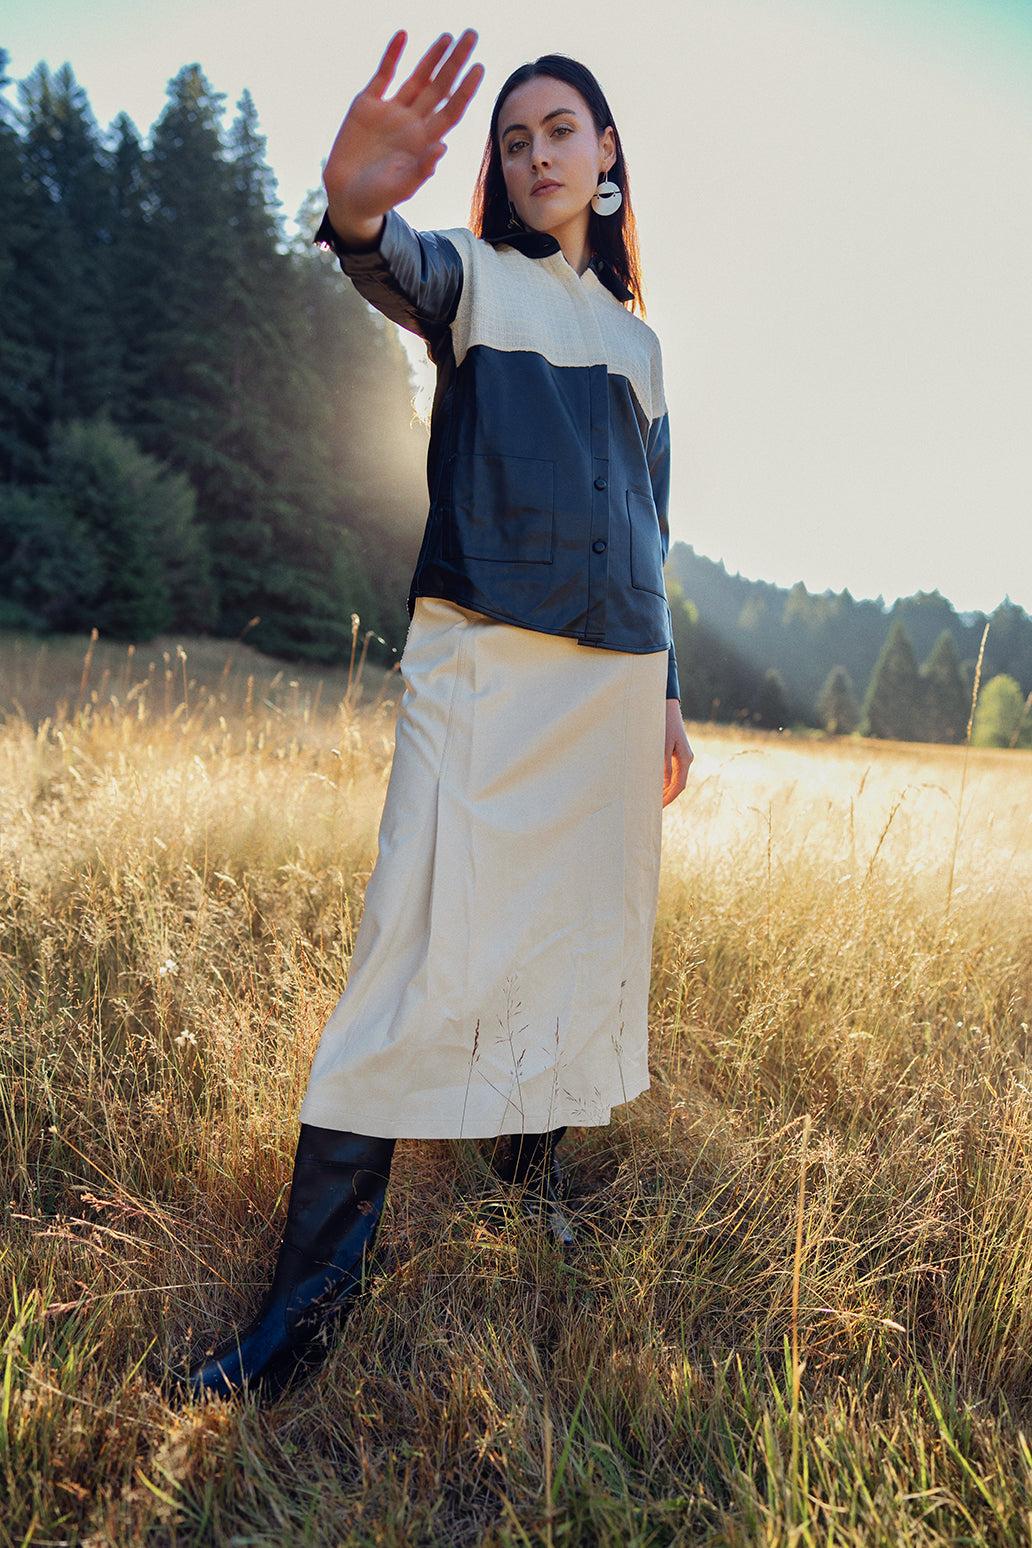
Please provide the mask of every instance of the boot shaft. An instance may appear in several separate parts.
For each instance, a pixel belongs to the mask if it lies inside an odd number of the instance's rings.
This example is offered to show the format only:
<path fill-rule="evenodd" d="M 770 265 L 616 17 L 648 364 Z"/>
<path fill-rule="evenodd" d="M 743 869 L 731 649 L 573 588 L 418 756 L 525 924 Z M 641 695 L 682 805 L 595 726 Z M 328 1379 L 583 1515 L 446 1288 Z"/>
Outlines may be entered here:
<path fill-rule="evenodd" d="M 489 1142 L 489 1162 L 496 1176 L 506 1183 L 522 1185 L 543 1179 L 553 1168 L 555 1149 L 567 1131 L 564 1126 L 544 1133 L 524 1133 L 501 1136 L 493 1142 Z"/>

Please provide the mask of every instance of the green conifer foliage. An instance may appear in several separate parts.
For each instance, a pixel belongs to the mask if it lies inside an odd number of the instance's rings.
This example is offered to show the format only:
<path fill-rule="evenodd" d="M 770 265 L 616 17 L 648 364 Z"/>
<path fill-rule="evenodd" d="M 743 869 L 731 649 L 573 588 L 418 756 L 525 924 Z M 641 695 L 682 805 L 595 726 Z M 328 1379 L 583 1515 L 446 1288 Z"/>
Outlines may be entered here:
<path fill-rule="evenodd" d="M 860 723 L 860 711 L 857 705 L 849 675 L 843 667 L 837 665 L 828 675 L 817 701 L 817 711 L 820 723 L 824 730 L 832 735 L 850 735 L 857 730 Z"/>
<path fill-rule="evenodd" d="M 791 720 L 784 681 L 780 673 L 775 668 L 771 668 L 764 674 L 757 699 L 753 720 L 764 728 L 778 730 L 784 728 Z"/>
<path fill-rule="evenodd" d="M 185 611 L 194 627 L 203 627 L 207 584 L 207 555 L 193 522 L 194 494 L 186 478 L 169 472 L 105 420 L 89 423 L 75 422 L 55 432 L 47 488 L 53 505 L 64 511 L 86 536 L 102 577 L 97 594 L 84 605 L 72 626 L 82 628 L 96 627 L 105 635 L 133 640 L 146 639 L 168 628 Z"/>
<path fill-rule="evenodd" d="M 104 586 L 105 570 L 87 528 L 49 487 L 21 488 L 9 486 L 0 487 L 0 627 L 41 632 L 84 628 L 83 620 L 90 617 Z"/>
<path fill-rule="evenodd" d="M 99 631 L 118 638 L 142 640 L 171 626 L 201 632 L 212 623 L 212 600 L 206 547 L 194 519 L 195 497 L 188 480 L 146 455 L 108 421 L 76 422 L 53 432 L 47 479 L 31 488 L 0 488 L 0 617 L 5 627 Z"/>
<path fill-rule="evenodd" d="M 0 323 L 0 480 L 13 483 L 38 471 L 45 437 L 38 428 L 45 419 L 43 403 L 47 366 L 45 353 L 36 332 L 35 291 L 29 292 L 23 281 L 24 269 L 40 242 L 39 211 L 28 185 L 21 140 L 5 98 L 0 95 L 0 295 L 3 299 Z M 0 49 L 0 86 L 7 84 L 6 54 Z"/>
<path fill-rule="evenodd" d="M 106 257 L 108 271 L 111 317 L 117 333 L 120 353 L 118 377 L 103 410 L 116 423 L 133 430 L 141 416 L 142 394 L 150 366 L 150 321 L 154 312 L 152 253 L 148 223 L 148 170 L 146 153 L 135 126 L 124 113 L 115 120 L 108 160 L 111 189 L 111 245 Z"/>
<path fill-rule="evenodd" d="M 898 618 L 893 624 L 876 664 L 864 703 L 862 729 L 865 735 L 890 739 L 905 740 L 914 739 L 920 734 L 921 702 L 919 673 L 913 647 L 905 625 Z"/>
<path fill-rule="evenodd" d="M 961 742 L 965 735 L 969 713 L 969 695 L 965 687 L 959 659 L 952 635 L 948 629 L 944 629 L 920 671 L 921 706 L 920 739 L 933 742 Z"/>
<path fill-rule="evenodd" d="M 19 253 L 17 288 L 22 302 L 32 310 L 34 342 L 45 359 L 45 371 L 39 383 L 38 416 L 30 434 L 36 449 L 45 446 L 52 423 L 93 415 L 104 409 L 117 389 L 120 351 L 112 310 L 108 256 L 111 244 L 112 206 L 106 154 L 87 98 L 67 64 L 52 75 L 42 63 L 21 86 L 22 177 L 33 206 L 33 244 Z"/>
<path fill-rule="evenodd" d="M 994 610 L 991 618 L 986 653 L 986 669 L 994 673 L 1012 676 L 1026 692 L 1032 689 L 1032 617 L 1022 608 L 1008 598 Z"/>

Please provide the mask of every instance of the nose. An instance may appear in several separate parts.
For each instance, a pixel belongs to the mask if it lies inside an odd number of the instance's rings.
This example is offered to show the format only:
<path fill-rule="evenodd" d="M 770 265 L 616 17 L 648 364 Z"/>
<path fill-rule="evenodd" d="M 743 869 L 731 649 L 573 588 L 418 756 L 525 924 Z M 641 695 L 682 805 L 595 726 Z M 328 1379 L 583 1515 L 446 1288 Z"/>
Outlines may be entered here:
<path fill-rule="evenodd" d="M 538 168 L 547 167 L 550 163 L 547 141 L 543 141 L 535 144 L 533 154 L 533 165 Z"/>

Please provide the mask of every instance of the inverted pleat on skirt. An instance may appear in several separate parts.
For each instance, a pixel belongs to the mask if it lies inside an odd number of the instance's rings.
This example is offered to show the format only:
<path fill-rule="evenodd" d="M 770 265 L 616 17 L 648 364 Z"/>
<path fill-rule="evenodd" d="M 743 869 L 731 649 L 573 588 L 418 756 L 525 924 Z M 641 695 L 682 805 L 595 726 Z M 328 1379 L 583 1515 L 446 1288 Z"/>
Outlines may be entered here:
<path fill-rule="evenodd" d="M 303 1122 L 384 1137 L 459 1138 L 607 1123 L 611 1109 L 647 1088 L 647 1002 L 658 883 L 666 654 L 633 655 L 581 647 L 575 642 L 501 624 L 442 601 L 419 599 L 401 666 L 406 682 L 374 873 L 370 879 L 346 989 L 322 1033 L 301 1115 Z"/>

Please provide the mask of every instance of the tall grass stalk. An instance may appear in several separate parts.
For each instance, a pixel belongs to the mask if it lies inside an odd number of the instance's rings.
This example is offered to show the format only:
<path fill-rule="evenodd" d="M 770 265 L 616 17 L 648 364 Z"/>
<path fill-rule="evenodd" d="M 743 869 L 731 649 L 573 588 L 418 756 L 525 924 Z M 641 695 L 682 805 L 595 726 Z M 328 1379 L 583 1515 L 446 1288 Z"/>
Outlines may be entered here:
<path fill-rule="evenodd" d="M 801 1482 L 799 1474 L 801 1406 L 801 1382 L 803 1367 L 800 1355 L 799 1320 L 800 1288 L 802 1271 L 806 1192 L 807 1157 L 811 1123 L 810 1115 L 806 1114 L 803 1121 L 792 1284 L 791 1330 L 791 1452 L 790 1475 L 792 1494 L 792 1516 L 797 1522 L 801 1519 L 806 1500 L 805 1480 Z"/>
<path fill-rule="evenodd" d="M 981 676 L 985 649 L 991 622 L 985 624 L 977 658 L 973 682 L 971 704 L 964 742 L 964 756 L 961 769 L 960 789 L 958 794 L 956 824 L 954 830 L 953 847 L 946 891 L 945 915 L 948 919 L 952 898 L 956 860 L 963 817 L 963 806 L 973 730 L 981 682 Z"/>

